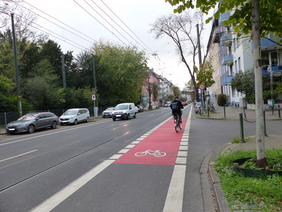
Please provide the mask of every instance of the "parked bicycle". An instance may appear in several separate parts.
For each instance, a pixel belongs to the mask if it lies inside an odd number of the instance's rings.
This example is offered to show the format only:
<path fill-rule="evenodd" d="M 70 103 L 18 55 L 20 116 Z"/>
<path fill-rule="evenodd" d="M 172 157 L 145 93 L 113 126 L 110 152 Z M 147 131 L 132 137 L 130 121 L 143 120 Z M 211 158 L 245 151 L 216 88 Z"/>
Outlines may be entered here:
<path fill-rule="evenodd" d="M 180 120 L 179 115 L 174 115 L 174 119 L 175 131 L 178 133 L 179 130 L 182 130 L 182 122 Z"/>

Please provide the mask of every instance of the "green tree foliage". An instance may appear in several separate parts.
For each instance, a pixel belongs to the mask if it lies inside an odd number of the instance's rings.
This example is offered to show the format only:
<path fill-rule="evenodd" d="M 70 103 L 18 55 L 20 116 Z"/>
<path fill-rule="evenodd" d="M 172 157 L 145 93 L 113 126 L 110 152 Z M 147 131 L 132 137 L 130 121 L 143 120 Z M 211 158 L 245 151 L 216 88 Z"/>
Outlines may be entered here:
<path fill-rule="evenodd" d="M 152 87 L 153 100 L 154 102 L 157 101 L 158 97 L 159 89 L 158 84 L 157 86 L 156 82 L 153 82 Z"/>
<path fill-rule="evenodd" d="M 29 74 L 29 78 L 26 83 L 25 90 L 26 96 L 25 96 L 34 107 L 34 109 L 52 109 L 60 107 L 62 90 L 59 90 L 58 83 L 58 77 L 55 73 L 52 66 L 47 59 L 46 59 L 39 62 L 34 68 L 33 72 Z"/>
<path fill-rule="evenodd" d="M 276 90 L 280 96 L 281 94 L 282 96 L 282 83 L 279 83 L 277 87 L 276 86 Z"/>
<path fill-rule="evenodd" d="M 100 87 L 98 87 L 100 95 L 100 97 L 107 101 L 107 105 L 115 105 L 122 102 L 137 102 L 140 98 L 140 88 L 144 84 L 148 74 L 147 69 L 145 65 L 146 60 L 144 52 L 140 52 L 134 47 L 125 47 L 110 43 L 101 41 L 101 42 L 95 44 L 92 50 L 95 53 L 95 67 L 98 67 L 98 70 L 103 71 L 102 73 L 97 71 L 98 72 L 99 80 L 97 76 L 97 78 L 104 86 L 106 89 L 103 94 Z M 98 62 L 96 59 L 98 57 Z"/>
<path fill-rule="evenodd" d="M 234 14 L 230 16 L 229 21 L 228 19 L 225 23 L 233 26 L 238 35 L 245 34 L 251 34 L 252 30 L 252 11 L 251 13 L 252 6 L 251 1 L 237 0 L 227 0 L 223 1 L 217 0 L 208 1 L 202 0 L 164 0 L 169 3 L 173 6 L 178 6 L 174 11 L 180 13 L 186 9 L 195 7 L 200 9 L 203 13 L 208 14 L 209 10 L 216 7 L 219 1 L 220 3 L 219 8 L 215 14 L 214 13 L 214 18 L 218 19 L 221 13 L 228 11 L 234 10 L 236 7 Z M 260 12 L 260 31 L 262 37 L 270 33 L 275 33 L 278 37 L 282 37 L 282 27 L 281 23 L 282 17 L 282 0 L 259 0 L 259 10 L 264 12 Z M 208 18 L 207 22 L 211 20 L 213 18 Z"/>
<path fill-rule="evenodd" d="M 2 75 L 0 75 L 0 111 L 3 112 L 16 109 L 15 106 L 16 105 L 11 104 L 11 99 L 15 96 L 16 98 L 16 96 L 11 94 L 11 90 L 15 87 L 15 84 L 11 80 L 6 77 Z"/>
<path fill-rule="evenodd" d="M 181 95 L 182 95 L 180 90 L 179 87 L 175 86 L 171 86 L 173 87 L 171 88 L 173 92 L 174 97 L 178 96 L 180 99 Z"/>
<path fill-rule="evenodd" d="M 198 88 L 200 84 L 204 84 L 205 86 L 205 88 L 210 87 L 216 82 L 213 80 L 213 76 L 214 70 L 210 61 L 212 60 L 210 59 L 209 61 L 205 61 L 205 63 L 201 64 L 201 66 L 200 70 L 196 72 L 197 74 L 197 86 Z M 196 68 L 195 66 L 194 68 Z"/>
<path fill-rule="evenodd" d="M 273 98 L 271 98 L 271 90 L 266 90 L 268 91 L 263 91 L 263 96 L 264 104 L 267 104 L 267 100 L 272 99 L 275 101 L 273 102 L 278 102 L 279 100 L 279 95 L 277 91 L 278 90 L 273 90 Z"/>
<path fill-rule="evenodd" d="M 224 94 L 220 94 L 218 95 L 217 104 L 220 106 L 225 106 L 226 104 L 226 95 Z"/>
<path fill-rule="evenodd" d="M 245 94 L 246 96 L 246 101 L 249 103 L 255 103 L 255 89 L 254 74 L 253 70 L 249 70 L 245 72 L 240 71 L 237 73 L 235 75 L 231 82 L 231 86 L 237 90 L 239 92 L 241 92 Z"/>

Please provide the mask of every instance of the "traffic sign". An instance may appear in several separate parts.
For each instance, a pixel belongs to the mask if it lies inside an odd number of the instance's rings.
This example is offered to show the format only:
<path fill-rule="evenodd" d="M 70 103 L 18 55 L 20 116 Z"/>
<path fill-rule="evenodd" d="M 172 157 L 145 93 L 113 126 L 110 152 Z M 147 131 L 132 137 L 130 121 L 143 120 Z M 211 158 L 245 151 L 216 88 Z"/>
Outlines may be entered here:
<path fill-rule="evenodd" d="M 199 87 L 200 90 L 204 90 L 205 89 L 205 85 L 204 84 L 200 84 Z"/>
<path fill-rule="evenodd" d="M 92 100 L 96 100 L 96 95 L 92 95 Z"/>

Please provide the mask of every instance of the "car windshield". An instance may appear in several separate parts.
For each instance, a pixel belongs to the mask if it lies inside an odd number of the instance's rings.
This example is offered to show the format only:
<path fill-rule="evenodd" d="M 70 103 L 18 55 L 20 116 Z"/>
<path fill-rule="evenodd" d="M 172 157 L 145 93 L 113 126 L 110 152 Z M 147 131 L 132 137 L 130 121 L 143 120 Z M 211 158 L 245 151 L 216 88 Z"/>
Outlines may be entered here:
<path fill-rule="evenodd" d="M 116 110 L 121 110 L 128 109 L 128 105 L 117 105 L 115 109 Z"/>
<path fill-rule="evenodd" d="M 35 118 L 37 116 L 34 114 L 27 114 L 23 116 L 18 119 L 19 120 L 31 120 Z"/>
<path fill-rule="evenodd" d="M 73 115 L 77 114 L 77 111 L 75 110 L 69 110 L 65 112 L 64 115 Z"/>

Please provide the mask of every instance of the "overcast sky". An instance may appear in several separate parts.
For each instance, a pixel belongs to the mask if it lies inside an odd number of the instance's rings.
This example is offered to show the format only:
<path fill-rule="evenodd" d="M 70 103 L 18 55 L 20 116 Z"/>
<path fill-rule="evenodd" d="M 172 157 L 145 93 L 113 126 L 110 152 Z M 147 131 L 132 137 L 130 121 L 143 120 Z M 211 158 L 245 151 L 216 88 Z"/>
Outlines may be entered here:
<path fill-rule="evenodd" d="M 42 30 L 51 34 L 49 38 L 56 41 L 61 47 L 64 53 L 68 51 L 73 51 L 75 56 L 81 51 L 88 48 L 96 41 L 103 40 L 118 43 L 122 45 L 137 45 L 140 49 L 145 50 L 149 59 L 148 64 L 149 68 L 153 68 L 155 72 L 162 75 L 180 88 L 184 88 L 184 83 L 190 81 L 190 76 L 188 71 L 180 61 L 175 49 L 175 45 L 169 38 L 165 37 L 156 40 L 153 34 L 149 34 L 150 26 L 159 16 L 173 14 L 173 7 L 164 0 L 50 0 L 46 1 L 42 0 L 25 0 L 26 4 L 22 5 L 40 15 L 36 23 L 43 27 Z M 204 35 L 201 39 L 202 44 L 206 47 L 210 31 L 210 25 L 206 25 Z M 158 56 L 151 56 L 154 52 Z M 196 25 L 194 31 L 196 34 Z M 202 55 L 205 53 L 203 49 Z"/>

